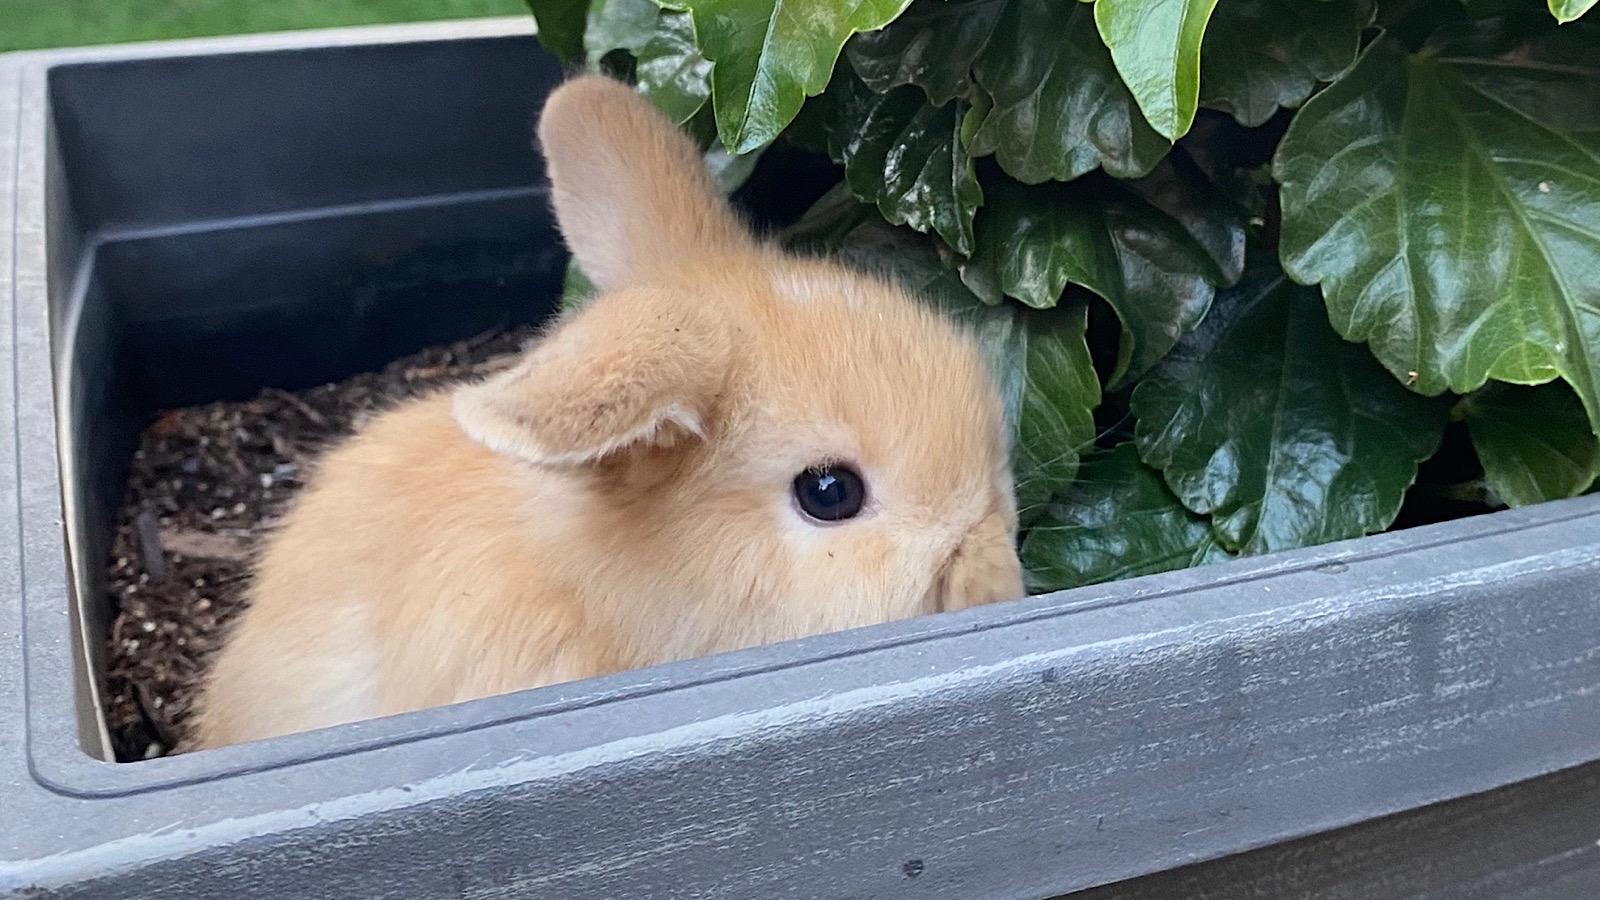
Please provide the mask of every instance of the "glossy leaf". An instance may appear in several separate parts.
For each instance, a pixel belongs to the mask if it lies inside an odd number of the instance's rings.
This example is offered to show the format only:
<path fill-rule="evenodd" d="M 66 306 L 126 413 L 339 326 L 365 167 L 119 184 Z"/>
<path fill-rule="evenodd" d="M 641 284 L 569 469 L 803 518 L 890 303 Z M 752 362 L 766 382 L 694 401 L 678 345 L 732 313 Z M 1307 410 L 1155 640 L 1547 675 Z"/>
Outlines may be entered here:
<path fill-rule="evenodd" d="M 965 3 L 948 0 L 916 0 L 905 13 L 884 29 L 855 36 L 845 48 L 854 71 L 873 89 L 881 93 L 912 83 L 923 89 L 932 105 L 941 106 L 958 97 L 967 97 L 971 89 L 971 72 L 974 61 L 988 43 L 1006 0 L 971 0 Z"/>
<path fill-rule="evenodd" d="M 1012 305 L 992 306 L 971 295 L 934 243 L 908 230 L 892 228 L 873 216 L 863 218 L 844 201 L 842 192 L 823 198 L 788 236 L 790 244 L 833 252 L 843 264 L 892 279 L 973 331 L 1006 404 L 1008 426 L 1013 432 L 1013 467 L 1019 506 L 1026 521 L 1046 500 L 1073 482 L 1081 454 L 1090 449 L 1096 436 L 1093 412 L 1100 402 L 1100 386 L 1086 342 L 1087 308 L 1081 304 L 1038 313 Z"/>
<path fill-rule="evenodd" d="M 1093 8 L 1088 4 L 1050 0 L 1013 0 L 1005 6 L 989 42 L 974 64 L 975 78 L 994 104 L 971 134 L 968 150 L 977 157 L 992 154 L 1007 173 L 1026 184 L 1072 179 L 1100 167 L 1118 178 L 1146 175 L 1167 152 L 1171 144 L 1149 125 L 1117 71 L 1095 27 Z"/>
<path fill-rule="evenodd" d="M 1021 380 L 1020 409 L 1013 460 L 1018 505 L 1022 521 L 1028 523 L 1051 497 L 1071 485 L 1077 474 L 1081 456 L 1092 449 L 1096 434 L 1093 412 L 1100 402 L 1100 387 L 1087 344 L 1087 305 L 1077 303 L 1046 311 L 1019 311 L 1021 346 L 1011 359 L 1012 367 L 1006 378 Z"/>
<path fill-rule="evenodd" d="M 1316 291 L 1292 284 L 1268 258 L 1255 262 L 1237 287 L 1220 293 L 1207 319 L 1136 387 L 1132 399 L 1137 443 L 1144 461 L 1162 470 L 1170 487 L 1192 511 L 1211 515 L 1220 541 L 1231 550 L 1252 554 L 1306 546 L 1383 530 L 1392 523 L 1421 460 L 1431 456 L 1440 442 L 1448 412 L 1445 402 L 1416 395 L 1389 377 L 1363 347 L 1340 340 L 1330 326 Z"/>
<path fill-rule="evenodd" d="M 742 154 L 772 141 L 797 114 L 806 96 L 815 96 L 826 87 L 844 43 L 853 33 L 880 28 L 897 18 L 911 0 L 867 0 L 846 4 L 823 0 L 671 0 L 662 5 L 690 11 L 701 53 L 712 62 L 712 97 L 720 138 L 730 151 Z"/>
<path fill-rule="evenodd" d="M 1004 180 L 991 186 L 985 207 L 977 218 L 975 251 L 963 270 L 964 281 L 985 301 L 998 303 L 1003 293 L 1036 308 L 1052 307 L 1070 282 L 1107 299 L 1122 321 L 1124 336 L 1113 383 L 1141 374 L 1168 352 L 1181 336 L 1203 318 L 1217 287 L 1237 280 L 1243 261 L 1245 224 L 1242 211 L 1205 189 L 1204 183 L 1181 179 L 1170 162 L 1149 178 L 1136 183 L 1103 181 L 1032 188 Z"/>
<path fill-rule="evenodd" d="M 1230 556 L 1218 543 L 1208 521 L 1185 508 L 1163 481 L 1160 473 L 1142 463 L 1132 444 L 1123 444 L 1109 451 L 1092 454 L 1083 460 L 1076 482 L 1049 504 L 1028 530 L 1021 552 L 1030 593 L 1041 593 L 1229 560 Z"/>
<path fill-rule="evenodd" d="M 1350 73 L 1306 104 L 1289 129 L 1275 163 L 1283 205 L 1282 254 L 1287 272 L 1303 283 L 1321 283 L 1334 326 L 1348 339 L 1365 342 L 1390 371 L 1422 393 L 1469 393 L 1491 379 L 1529 385 L 1563 377 L 1575 388 L 1595 429 L 1600 431 L 1600 90 L 1600 30 L 1583 23 L 1545 30 L 1528 39 L 1502 36 L 1491 23 L 1436 43 L 1413 58 L 1392 38 L 1376 41 Z"/>
<path fill-rule="evenodd" d="M 583 40 L 586 57 L 592 67 L 607 53 L 616 50 L 637 51 L 654 37 L 661 14 L 660 7 L 652 0 L 590 0 Z"/>
<path fill-rule="evenodd" d="M 1580 400 L 1564 383 L 1556 382 L 1534 387 L 1514 386 L 1493 382 L 1463 400 L 1459 407 L 1467 424 L 1490 490 L 1512 507 L 1579 495 L 1600 476 L 1600 440 L 1592 431 Z"/>
<path fill-rule="evenodd" d="M 584 53 L 584 33 L 589 4 L 588 0 L 526 0 L 535 20 L 538 40 L 560 59 L 569 62 L 581 59 Z"/>
<path fill-rule="evenodd" d="M 1596 4 L 1597 0 L 1548 0 L 1549 9 L 1559 22 L 1566 23 L 1576 20 L 1592 9 Z"/>
<path fill-rule="evenodd" d="M 1098 30 L 1122 78 L 1137 101 L 1151 127 L 1172 142 L 1188 131 L 1197 110 L 1202 46 L 1209 21 L 1218 0 L 1097 0 L 1093 9 Z"/>
<path fill-rule="evenodd" d="M 1228 0 L 1219 6 L 1207 30 L 1200 90 L 1201 104 L 1232 114 L 1241 124 L 1254 127 L 1265 123 L 1280 108 L 1299 108 L 1319 83 L 1329 81 L 1353 64 L 1359 51 L 1362 29 L 1371 22 L 1374 8 L 1364 0 Z"/>
<path fill-rule="evenodd" d="M 845 166 L 846 180 L 854 194 L 863 201 L 874 203 L 887 221 L 939 234 L 949 245 L 964 254 L 972 252 L 974 215 L 983 198 L 972 162 L 959 137 L 966 106 L 958 100 L 941 107 L 929 107 L 922 92 L 908 85 L 879 95 L 857 79 L 850 78 L 855 88 L 845 88 L 829 138 L 834 155 Z"/>
<path fill-rule="evenodd" d="M 830 235 L 824 244 L 812 242 L 811 247 L 828 251 L 840 262 L 854 270 L 868 272 L 890 280 L 954 318 L 980 331 L 986 330 L 985 322 L 1008 322 L 1012 320 L 1011 309 L 988 306 L 971 295 L 946 259 L 947 250 L 905 229 L 890 227 L 849 195 L 829 194 L 812 209 L 832 210 L 825 213 L 845 227 L 821 231 Z M 995 332 L 994 348 L 998 348 L 1010 340 L 1005 329 Z"/>
<path fill-rule="evenodd" d="M 635 52 L 637 63 L 635 73 L 639 90 L 678 124 L 688 122 L 705 105 L 711 94 L 710 82 L 711 64 L 703 57 L 695 46 L 692 22 L 687 14 L 667 12 L 660 14 L 658 27 L 652 36 Z"/>

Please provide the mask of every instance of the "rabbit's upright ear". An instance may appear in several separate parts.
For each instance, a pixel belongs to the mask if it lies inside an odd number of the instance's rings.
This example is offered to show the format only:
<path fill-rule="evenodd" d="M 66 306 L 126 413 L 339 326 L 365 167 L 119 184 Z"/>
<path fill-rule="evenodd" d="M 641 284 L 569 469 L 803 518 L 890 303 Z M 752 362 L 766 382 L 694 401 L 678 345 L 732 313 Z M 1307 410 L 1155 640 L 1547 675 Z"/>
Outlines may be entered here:
<path fill-rule="evenodd" d="M 686 438 L 704 438 L 728 378 L 731 342 L 724 325 L 691 303 L 665 302 L 645 291 L 626 291 L 598 299 L 527 353 L 516 366 L 484 382 L 461 388 L 454 397 L 454 416 L 467 435 L 496 451 L 542 465 L 575 466 L 594 463 L 630 448 L 670 445 Z"/>
<path fill-rule="evenodd" d="M 647 279 L 653 271 L 681 263 L 685 257 L 704 256 L 750 244 L 750 236 L 715 187 L 692 141 L 629 86 L 602 76 L 585 76 L 569 81 L 552 93 L 541 115 L 538 132 L 552 185 L 553 201 L 561 231 L 585 275 L 604 292 Z"/>

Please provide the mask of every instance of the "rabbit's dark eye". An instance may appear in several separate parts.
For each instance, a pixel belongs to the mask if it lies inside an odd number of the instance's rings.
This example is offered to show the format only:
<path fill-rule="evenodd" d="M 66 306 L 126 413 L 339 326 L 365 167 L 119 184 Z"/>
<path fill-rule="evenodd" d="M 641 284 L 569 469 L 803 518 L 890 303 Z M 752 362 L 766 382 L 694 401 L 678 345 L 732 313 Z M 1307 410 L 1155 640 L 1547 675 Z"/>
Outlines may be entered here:
<path fill-rule="evenodd" d="M 865 486 L 860 476 L 853 470 L 840 466 L 825 466 L 805 470 L 794 479 L 793 490 L 798 506 L 808 516 L 821 522 L 834 522 L 853 518 L 861 511 L 865 498 Z"/>

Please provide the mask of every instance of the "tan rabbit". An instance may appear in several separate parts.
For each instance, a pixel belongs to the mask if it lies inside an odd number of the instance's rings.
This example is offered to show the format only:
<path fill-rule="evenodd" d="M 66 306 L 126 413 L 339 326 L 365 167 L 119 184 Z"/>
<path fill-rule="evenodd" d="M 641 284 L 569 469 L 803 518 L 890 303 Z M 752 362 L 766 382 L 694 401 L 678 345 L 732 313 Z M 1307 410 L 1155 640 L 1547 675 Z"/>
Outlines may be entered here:
<path fill-rule="evenodd" d="M 690 141 L 624 84 L 593 76 L 567 82 L 550 97 L 539 128 L 561 229 L 579 263 L 602 293 L 585 308 L 561 321 L 512 368 L 481 383 L 405 404 L 383 415 L 327 456 L 261 558 L 250 605 L 217 658 L 197 717 L 195 746 L 222 745 L 1022 595 L 1014 499 L 999 397 L 970 338 L 893 286 L 822 261 L 792 257 L 756 241 L 717 194 Z"/>

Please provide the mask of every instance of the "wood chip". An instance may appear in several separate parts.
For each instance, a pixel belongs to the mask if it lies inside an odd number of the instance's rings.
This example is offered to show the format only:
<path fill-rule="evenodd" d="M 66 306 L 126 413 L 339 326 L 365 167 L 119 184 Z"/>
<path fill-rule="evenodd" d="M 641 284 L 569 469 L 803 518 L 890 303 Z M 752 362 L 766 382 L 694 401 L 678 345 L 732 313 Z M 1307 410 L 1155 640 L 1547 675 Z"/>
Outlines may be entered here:
<path fill-rule="evenodd" d="M 162 544 L 168 553 L 196 560 L 230 560 L 241 561 L 247 558 L 251 544 L 249 538 L 243 539 L 230 534 L 184 529 L 174 529 L 161 532 Z"/>
<path fill-rule="evenodd" d="M 140 557 L 149 576 L 157 580 L 164 579 L 166 575 L 166 568 L 164 558 L 164 551 L 157 518 L 151 510 L 145 509 L 139 512 L 135 520 L 135 526 L 139 541 Z"/>

